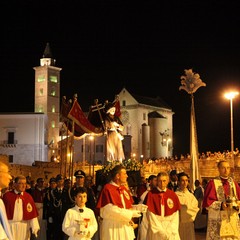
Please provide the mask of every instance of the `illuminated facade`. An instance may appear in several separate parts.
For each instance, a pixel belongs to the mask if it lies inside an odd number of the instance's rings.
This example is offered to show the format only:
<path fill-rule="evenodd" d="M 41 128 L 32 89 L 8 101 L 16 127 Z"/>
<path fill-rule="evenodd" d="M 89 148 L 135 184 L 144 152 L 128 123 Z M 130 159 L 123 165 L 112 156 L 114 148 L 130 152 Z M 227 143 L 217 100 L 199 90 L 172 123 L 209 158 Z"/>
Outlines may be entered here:
<path fill-rule="evenodd" d="M 105 163 L 106 141 L 105 136 L 95 137 L 91 140 L 89 136 L 73 142 L 69 138 L 63 139 L 60 118 L 60 74 L 61 68 L 55 66 L 55 60 L 52 56 L 48 43 L 40 60 L 40 66 L 34 67 L 35 73 L 35 98 L 34 113 L 0 114 L 0 154 L 8 155 L 12 163 L 27 165 L 32 165 L 35 161 L 48 162 L 54 160 L 68 162 L 72 161 L 94 163 Z M 173 113 L 171 108 L 159 98 L 151 98 L 134 95 L 129 93 L 125 87 L 118 95 L 122 113 L 121 118 L 124 125 L 124 135 L 123 146 L 126 159 L 133 158 L 140 160 L 144 158 L 150 158 L 171 157 L 173 148 L 173 130 L 172 119 Z"/>

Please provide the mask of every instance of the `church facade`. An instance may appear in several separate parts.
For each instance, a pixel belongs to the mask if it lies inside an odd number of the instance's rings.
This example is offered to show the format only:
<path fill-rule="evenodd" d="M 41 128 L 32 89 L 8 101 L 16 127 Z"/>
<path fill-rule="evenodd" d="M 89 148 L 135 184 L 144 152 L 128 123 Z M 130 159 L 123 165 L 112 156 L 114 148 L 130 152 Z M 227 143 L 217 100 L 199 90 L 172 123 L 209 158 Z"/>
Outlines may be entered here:
<path fill-rule="evenodd" d="M 72 161 L 88 163 L 105 163 L 105 157 L 106 145 L 105 147 L 106 136 L 97 137 L 87 136 L 83 138 L 72 141 L 71 134 L 63 137 L 62 133 L 63 126 L 60 120 L 61 98 L 60 93 L 60 73 L 62 69 L 56 66 L 56 61 L 52 56 L 49 44 L 47 44 L 40 62 L 40 66 L 34 67 L 35 73 L 35 86 L 34 113 L 8 113 L 0 114 L 0 155 L 7 155 L 11 164 L 33 165 L 36 161 L 45 162 L 49 162 L 54 161 L 68 163 Z M 123 145 L 126 159 L 132 158 L 138 160 L 149 158 L 171 157 L 173 146 L 173 125 L 172 121 L 174 112 L 164 101 L 159 98 L 151 98 L 139 96 L 132 94 L 124 87 L 119 94 L 118 92 L 121 110 L 121 119 L 124 125 L 124 136 Z"/>

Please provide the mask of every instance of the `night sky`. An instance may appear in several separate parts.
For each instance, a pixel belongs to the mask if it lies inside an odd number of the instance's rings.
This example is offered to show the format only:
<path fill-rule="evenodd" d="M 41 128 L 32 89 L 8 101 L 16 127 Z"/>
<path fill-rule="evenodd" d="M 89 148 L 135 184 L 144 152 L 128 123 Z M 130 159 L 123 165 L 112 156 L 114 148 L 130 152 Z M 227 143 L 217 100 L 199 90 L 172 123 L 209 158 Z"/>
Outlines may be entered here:
<path fill-rule="evenodd" d="M 49 42 L 53 56 L 56 60 L 56 66 L 62 68 L 61 75 L 61 96 L 66 95 L 69 99 L 77 92 L 80 105 L 85 112 L 97 97 L 101 103 L 106 100 L 112 101 L 115 95 L 124 87 L 131 93 L 149 97 L 160 97 L 171 106 L 175 113 L 173 118 L 174 128 L 174 154 L 189 153 L 189 145 L 190 95 L 183 90 L 179 91 L 180 84 L 180 78 L 184 73 L 184 69 L 190 69 L 199 74 L 202 80 L 208 86 L 199 88 L 194 95 L 198 138 L 199 152 L 230 150 L 230 105 L 228 100 L 224 99 L 223 94 L 226 90 L 232 89 L 240 91 L 240 7 L 238 1 L 169 1 L 139 1 L 137 5 L 127 1 L 50 1 L 12 1 L 0 1 L 0 24 L 1 28 L 0 49 L 1 77 L 0 112 L 34 112 L 34 72 L 33 67 L 38 66 L 47 42 Z M 240 147 L 240 95 L 234 102 L 234 139 L 235 147 Z"/>

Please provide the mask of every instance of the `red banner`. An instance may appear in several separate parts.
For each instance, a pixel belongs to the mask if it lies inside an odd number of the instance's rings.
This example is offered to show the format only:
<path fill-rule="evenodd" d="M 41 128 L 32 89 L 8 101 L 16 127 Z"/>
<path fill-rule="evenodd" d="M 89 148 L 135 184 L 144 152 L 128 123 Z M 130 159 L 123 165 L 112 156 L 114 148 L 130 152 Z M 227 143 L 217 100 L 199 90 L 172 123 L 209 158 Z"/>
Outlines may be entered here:
<path fill-rule="evenodd" d="M 118 117 L 120 117 L 121 116 L 120 103 L 118 99 L 114 102 L 115 109 L 116 107 L 115 114 L 114 115 Z"/>
<path fill-rule="evenodd" d="M 98 128 L 91 124 L 85 115 L 81 108 L 76 99 L 75 99 L 71 109 L 68 114 L 68 118 L 74 121 L 75 125 L 74 126 L 75 133 L 78 133 L 73 135 L 75 135 L 80 136 L 86 133 L 93 134 L 101 135 L 102 134 L 102 130 L 99 128 Z"/>

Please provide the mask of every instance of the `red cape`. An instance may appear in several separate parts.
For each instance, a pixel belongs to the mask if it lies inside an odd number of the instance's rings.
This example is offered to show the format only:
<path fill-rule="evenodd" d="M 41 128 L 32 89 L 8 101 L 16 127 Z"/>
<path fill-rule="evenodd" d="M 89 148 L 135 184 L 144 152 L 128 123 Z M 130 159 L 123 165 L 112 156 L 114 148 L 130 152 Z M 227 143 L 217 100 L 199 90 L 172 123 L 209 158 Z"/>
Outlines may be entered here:
<path fill-rule="evenodd" d="M 3 199 L 6 209 L 8 219 L 11 220 L 13 219 L 14 208 L 15 202 L 19 196 L 22 200 L 23 206 L 23 220 L 29 220 L 34 218 L 38 216 L 38 213 L 34 202 L 32 197 L 29 193 L 25 192 L 23 192 L 23 195 L 19 195 L 17 194 L 13 191 L 8 191 L 10 192 L 6 192 L 3 196 Z"/>
<path fill-rule="evenodd" d="M 163 197 L 165 209 L 165 216 L 169 216 L 173 214 L 175 212 L 179 210 L 181 206 L 177 195 L 171 190 L 167 189 L 166 192 L 163 193 Z M 160 191 L 156 188 L 152 189 L 154 190 L 149 191 L 144 201 L 144 205 L 145 203 L 148 207 L 148 210 L 153 213 L 157 215 L 161 215 L 161 200 Z"/>
<path fill-rule="evenodd" d="M 114 205 L 116 205 L 121 208 L 125 208 L 124 207 L 121 200 L 120 191 L 119 187 L 109 183 L 107 184 L 106 184 L 102 190 L 98 199 L 97 205 L 96 208 L 99 209 L 110 203 L 111 203 Z M 133 200 L 133 199 L 129 191 L 123 186 L 120 186 L 122 192 L 123 190 L 123 196 L 125 201 L 126 207 L 126 209 L 128 209 L 132 208 Z"/>

